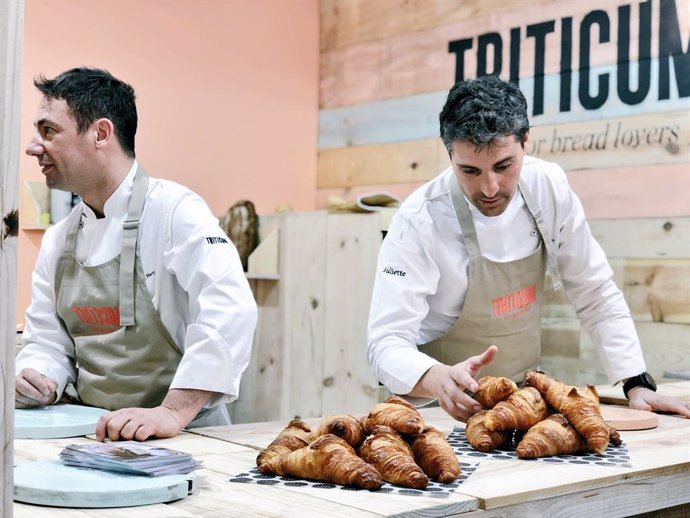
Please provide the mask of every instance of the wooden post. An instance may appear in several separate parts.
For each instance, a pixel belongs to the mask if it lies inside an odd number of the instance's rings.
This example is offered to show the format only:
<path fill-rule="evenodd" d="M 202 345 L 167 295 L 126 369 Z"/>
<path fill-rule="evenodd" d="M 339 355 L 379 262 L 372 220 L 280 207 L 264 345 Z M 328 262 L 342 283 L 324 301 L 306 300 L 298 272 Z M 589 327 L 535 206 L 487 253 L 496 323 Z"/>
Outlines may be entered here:
<path fill-rule="evenodd" d="M 0 147 L 0 211 L 2 218 L 0 240 L 0 340 L 0 372 L 2 376 L 0 387 L 0 438 L 2 446 L 2 455 L 0 470 L 0 515 L 7 517 L 12 516 L 13 484 L 14 373 L 14 360 L 16 349 L 16 298 L 18 207 L 18 183 L 19 160 L 21 61 L 23 42 L 23 0 L 3 0 L 0 9 Z"/>

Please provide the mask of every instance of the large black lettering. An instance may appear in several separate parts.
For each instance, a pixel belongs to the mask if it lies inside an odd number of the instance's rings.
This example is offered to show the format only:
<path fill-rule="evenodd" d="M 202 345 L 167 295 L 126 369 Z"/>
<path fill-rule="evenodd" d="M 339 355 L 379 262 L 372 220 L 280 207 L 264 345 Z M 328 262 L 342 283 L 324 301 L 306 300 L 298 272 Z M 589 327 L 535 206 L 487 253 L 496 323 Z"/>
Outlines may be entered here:
<path fill-rule="evenodd" d="M 635 91 L 631 90 L 630 84 L 631 74 L 630 47 L 631 41 L 630 30 L 631 26 L 630 5 L 623 5 L 618 8 L 618 44 L 617 67 L 617 89 L 618 95 L 622 102 L 629 105 L 635 105 L 641 103 L 646 97 L 650 89 L 651 77 L 651 1 L 639 4 L 640 12 L 638 50 L 638 86 Z"/>
<path fill-rule="evenodd" d="M 478 38 L 477 65 L 477 77 L 488 75 L 500 75 L 502 67 L 502 39 L 499 33 L 493 32 L 480 35 Z M 493 69 L 490 73 L 488 69 L 488 46 L 493 48 Z"/>
<path fill-rule="evenodd" d="M 595 10 L 588 13 L 584 18 L 580 27 L 580 51 L 579 82 L 579 97 L 581 105 L 588 110 L 594 110 L 600 108 L 606 101 L 608 97 L 608 93 L 609 73 L 598 75 L 598 92 L 593 96 L 589 94 L 590 86 L 590 75 L 591 27 L 595 24 L 599 25 L 599 42 L 604 43 L 610 41 L 610 22 L 607 13 L 602 10 Z"/>
<path fill-rule="evenodd" d="M 677 88 L 681 98 L 690 96 L 690 45 L 689 41 L 685 51 L 683 51 L 675 0 L 661 0 L 660 7 L 659 38 L 659 100 L 670 99 L 670 58 L 673 58 L 674 68 Z"/>
<path fill-rule="evenodd" d="M 510 29 L 510 60 L 509 81 L 519 86 L 520 72 L 520 47 L 521 31 L 519 27 Z"/>
<path fill-rule="evenodd" d="M 571 108 L 572 64 L 572 17 L 566 17 L 561 20 L 561 44 L 560 67 L 560 95 L 559 112 L 569 112 Z"/>
<path fill-rule="evenodd" d="M 545 45 L 546 35 L 554 31 L 555 25 L 555 20 L 549 21 L 527 26 L 526 33 L 526 37 L 533 37 L 535 42 L 534 88 L 533 115 L 539 115 L 543 113 L 544 97 L 544 81 L 545 59 Z"/>
<path fill-rule="evenodd" d="M 464 55 L 466 51 L 472 48 L 473 40 L 471 39 L 466 39 L 456 40 L 449 42 L 448 48 L 450 53 L 456 53 L 456 61 L 455 82 L 457 82 L 465 79 L 464 64 Z"/>

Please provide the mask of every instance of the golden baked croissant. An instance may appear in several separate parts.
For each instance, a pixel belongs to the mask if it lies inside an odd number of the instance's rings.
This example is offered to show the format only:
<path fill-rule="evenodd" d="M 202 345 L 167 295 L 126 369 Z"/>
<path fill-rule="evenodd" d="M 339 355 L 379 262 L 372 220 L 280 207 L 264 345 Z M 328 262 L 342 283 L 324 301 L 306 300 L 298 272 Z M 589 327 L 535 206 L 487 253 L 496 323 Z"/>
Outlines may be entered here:
<path fill-rule="evenodd" d="M 551 406 L 566 417 L 570 423 L 586 440 L 592 450 L 598 454 L 602 454 L 608 446 L 611 433 L 601 414 L 597 393 L 593 387 L 589 386 L 583 389 L 562 383 L 541 373 L 529 370 L 525 375 L 526 383 L 540 391 Z"/>
<path fill-rule="evenodd" d="M 518 390 L 516 383 L 510 379 L 504 377 L 486 376 L 481 378 L 477 381 L 479 386 L 474 395 L 474 399 L 487 409 L 493 408 L 498 402 L 505 399 Z"/>
<path fill-rule="evenodd" d="M 358 456 L 352 447 L 339 437 L 331 434 L 326 434 L 318 438 L 309 445 L 279 457 L 275 457 L 265 463 L 261 472 L 265 474 L 288 475 L 294 477 L 334 483 L 366 489 L 379 489 L 383 483 L 381 476 L 377 470 Z"/>
<path fill-rule="evenodd" d="M 360 420 L 350 415 L 334 415 L 326 418 L 320 423 L 318 427 L 310 436 L 310 442 L 323 435 L 330 433 L 343 439 L 355 449 L 359 447 L 364 440 L 364 432 Z"/>
<path fill-rule="evenodd" d="M 508 442 L 512 435 L 512 430 L 498 431 L 491 431 L 487 429 L 484 422 L 488 410 L 483 410 L 476 413 L 468 419 L 465 431 L 466 438 L 469 444 L 478 451 L 485 452 L 489 452 L 500 447 Z"/>
<path fill-rule="evenodd" d="M 496 404 L 492 409 L 488 410 L 483 424 L 491 431 L 510 430 L 508 429 L 526 430 L 552 413 L 547 404 L 538 390 L 532 387 L 526 387 L 517 391 L 504 400 Z"/>
<path fill-rule="evenodd" d="M 378 425 L 388 426 L 399 433 L 410 434 L 415 435 L 421 433 L 424 427 L 424 420 L 415 407 L 408 402 L 397 396 L 391 395 L 382 403 L 375 405 L 367 416 L 363 420 L 363 425 L 366 433 L 371 433 L 374 428 Z"/>
<path fill-rule="evenodd" d="M 384 481 L 415 489 L 423 489 L 427 487 L 429 480 L 426 474 L 415 462 L 412 448 L 400 435 L 391 428 L 386 426 L 376 426 L 365 440 L 359 450 L 359 454 L 362 459 L 375 467 Z"/>
<path fill-rule="evenodd" d="M 424 429 L 422 433 L 412 438 L 410 443 L 414 454 L 415 461 L 422 469 L 428 477 L 441 483 L 447 484 L 453 482 L 460 476 L 461 470 L 460 463 L 443 433 L 428 424 Z"/>
<path fill-rule="evenodd" d="M 257 457 L 256 462 L 259 469 L 263 474 L 262 466 L 268 461 L 275 457 L 285 455 L 309 444 L 309 436 L 311 429 L 305 422 L 297 418 L 288 423 L 288 424 L 268 446 L 268 447 L 261 451 Z"/>
<path fill-rule="evenodd" d="M 518 457 L 522 459 L 528 459 L 581 452 L 591 451 L 586 441 L 570 424 L 562 414 L 553 414 L 544 420 L 532 426 L 517 445 L 516 452 Z"/>

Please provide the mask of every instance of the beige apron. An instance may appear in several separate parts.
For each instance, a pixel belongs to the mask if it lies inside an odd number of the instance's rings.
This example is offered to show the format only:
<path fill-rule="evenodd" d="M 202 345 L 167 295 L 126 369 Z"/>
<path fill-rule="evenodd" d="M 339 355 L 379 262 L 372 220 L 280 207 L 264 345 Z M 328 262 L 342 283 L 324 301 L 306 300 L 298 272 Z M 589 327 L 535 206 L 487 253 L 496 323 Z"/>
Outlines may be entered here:
<path fill-rule="evenodd" d="M 481 256 L 476 231 L 467 201 L 457 182 L 453 180 L 451 184 L 451 194 L 469 256 L 468 287 L 465 302 L 458 320 L 444 335 L 420 347 L 421 351 L 448 365 L 454 365 L 483 352 L 489 346 L 495 343 L 500 349 L 493 361 L 482 369 L 481 375 L 507 376 L 517 381 L 524 379 L 524 370 L 537 368 L 540 362 L 541 304 L 545 273 L 545 262 L 548 261 L 554 290 L 560 289 L 560 278 L 558 272 L 554 242 L 547 233 L 542 212 L 533 201 L 524 183 L 520 182 L 519 187 L 526 204 L 535 221 L 541 240 L 537 249 L 525 258 L 507 262 L 495 262 Z"/>
<path fill-rule="evenodd" d="M 78 261 L 75 254 L 77 236 L 82 217 L 82 210 L 75 211 L 57 268 L 55 285 L 57 313 L 74 342 L 78 369 L 75 394 L 85 404 L 112 410 L 130 407 L 151 408 L 160 405 L 167 393 L 181 359 L 182 353 L 163 324 L 149 296 L 142 267 L 137 252 L 138 229 L 148 185 L 148 177 L 143 169 L 138 168 L 129 201 L 127 218 L 123 225 L 122 246 L 120 255 L 99 266 L 85 266 Z M 218 407 L 201 411 L 189 427 L 228 423 L 227 412 Z"/>

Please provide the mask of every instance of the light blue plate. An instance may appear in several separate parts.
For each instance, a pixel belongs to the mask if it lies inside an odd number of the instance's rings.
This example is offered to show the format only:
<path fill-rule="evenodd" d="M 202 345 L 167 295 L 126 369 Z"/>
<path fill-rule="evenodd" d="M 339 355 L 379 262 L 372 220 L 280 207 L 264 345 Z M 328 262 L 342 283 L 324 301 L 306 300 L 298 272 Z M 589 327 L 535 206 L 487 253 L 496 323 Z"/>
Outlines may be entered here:
<path fill-rule="evenodd" d="M 14 501 L 54 507 L 91 508 L 126 507 L 168 502 L 181 499 L 196 492 L 195 474 L 169 475 L 154 477 L 147 477 L 127 475 L 98 470 L 68 466 L 57 460 L 23 463 L 14 467 Z"/>
<path fill-rule="evenodd" d="M 86 435 L 95 433 L 96 425 L 100 416 L 108 412 L 108 410 L 86 406 L 67 404 L 49 406 L 15 410 L 15 418 L 14 439 L 43 439 L 73 437 Z"/>

